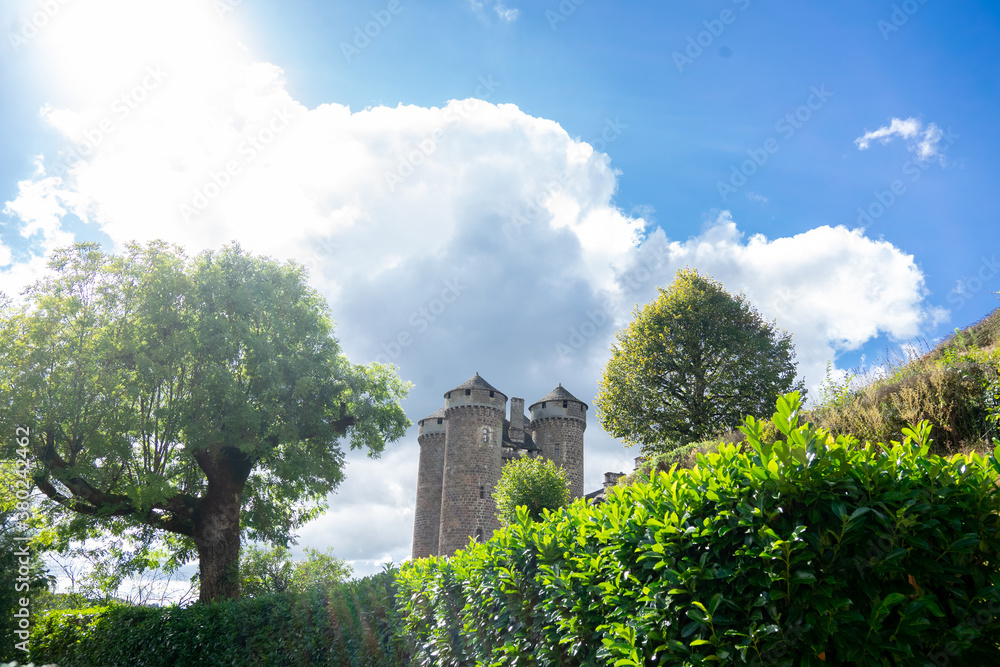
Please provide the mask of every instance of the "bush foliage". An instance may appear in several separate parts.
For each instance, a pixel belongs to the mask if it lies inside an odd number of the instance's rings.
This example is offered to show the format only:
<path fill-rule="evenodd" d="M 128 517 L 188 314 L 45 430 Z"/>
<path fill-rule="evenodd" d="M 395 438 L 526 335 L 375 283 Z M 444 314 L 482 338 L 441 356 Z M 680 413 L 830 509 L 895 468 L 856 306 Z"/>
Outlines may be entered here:
<path fill-rule="evenodd" d="M 526 506 L 530 518 L 539 519 L 545 509 L 554 510 L 569 504 L 570 498 L 568 482 L 564 470 L 553 461 L 539 458 L 523 457 L 512 461 L 505 465 L 493 495 L 496 505 L 498 517 L 504 527 L 516 521 L 518 506 Z"/>
<path fill-rule="evenodd" d="M 33 628 L 30 658 L 37 663 L 56 663 L 61 667 L 127 667 L 220 666 L 235 667 L 263 665 L 296 667 L 306 665 L 397 667 L 410 663 L 406 645 L 395 633 L 399 623 L 394 604 L 394 571 L 390 571 L 330 587 L 316 587 L 304 593 L 291 591 L 243 599 L 190 606 L 185 608 L 120 606 L 48 613 Z"/>
<path fill-rule="evenodd" d="M 1000 635 L 1000 492 L 1000 460 L 975 454 L 943 458 L 928 453 L 930 427 L 926 422 L 907 430 L 904 441 L 864 447 L 848 435 L 834 436 L 809 424 L 799 425 L 797 394 L 780 397 L 772 423 L 781 437 L 771 444 L 765 436 L 766 423 L 747 417 L 745 453 L 732 444 L 698 457 L 698 466 L 659 474 L 650 482 L 620 487 L 598 508 L 580 502 L 535 522 L 522 510 L 516 523 L 449 559 L 429 558 L 406 563 L 399 573 L 399 600 L 417 665 L 637 665 L 766 664 L 770 665 L 997 664 Z"/>

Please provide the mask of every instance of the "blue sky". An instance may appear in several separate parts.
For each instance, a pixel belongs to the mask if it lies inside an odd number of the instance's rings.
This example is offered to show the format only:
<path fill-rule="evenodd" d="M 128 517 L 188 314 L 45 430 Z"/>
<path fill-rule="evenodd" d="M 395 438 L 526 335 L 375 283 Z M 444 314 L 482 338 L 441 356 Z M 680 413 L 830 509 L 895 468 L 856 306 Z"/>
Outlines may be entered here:
<path fill-rule="evenodd" d="M 756 0 L 645 2 L 474 0 L 279 3 L 260 0 L 3 0 L 0 190 L 0 290 L 14 295 L 43 272 L 46 252 L 76 240 L 100 240 L 111 250 L 130 240 L 167 239 L 194 253 L 235 240 L 254 252 L 305 263 L 338 320 L 338 335 L 352 361 L 391 360 L 415 386 L 405 406 L 414 422 L 441 406 L 443 393 L 477 371 L 506 394 L 536 400 L 560 383 L 591 404 L 615 332 L 685 265 L 709 273 L 793 333 L 802 375 L 815 394 L 830 361 L 838 371 L 875 363 L 890 346 L 938 338 L 991 312 L 1000 286 L 996 227 L 998 138 L 995 121 L 1000 73 L 999 7 L 994 3 L 932 0 L 766 3 Z M 332 547 L 362 572 L 409 555 L 417 451 L 415 431 L 375 462 L 352 457 L 348 478 L 327 515 L 302 531 L 301 546 Z M 586 486 L 596 489 L 605 470 L 628 470 L 635 454 L 606 436 L 592 414 L 587 434 Z"/>

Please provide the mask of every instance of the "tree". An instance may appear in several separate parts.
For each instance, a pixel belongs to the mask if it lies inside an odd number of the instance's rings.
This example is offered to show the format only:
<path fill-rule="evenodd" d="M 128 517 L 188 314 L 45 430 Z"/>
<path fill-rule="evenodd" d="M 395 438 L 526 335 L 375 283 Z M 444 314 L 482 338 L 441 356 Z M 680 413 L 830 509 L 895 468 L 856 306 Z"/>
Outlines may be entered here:
<path fill-rule="evenodd" d="M 564 470 L 552 461 L 539 458 L 521 457 L 511 461 L 504 466 L 493 495 L 496 505 L 498 518 L 505 527 L 516 522 L 518 506 L 526 506 L 532 519 L 539 520 L 544 509 L 554 510 L 568 505 L 570 500 L 569 487 Z"/>
<path fill-rule="evenodd" d="M 244 596 L 253 597 L 264 594 L 292 590 L 303 592 L 312 588 L 328 588 L 333 585 L 347 580 L 354 571 L 344 560 L 333 557 L 332 549 L 328 549 L 324 552 L 309 548 L 305 549 L 307 559 L 299 561 L 293 561 L 287 548 L 278 546 L 267 550 L 254 546 L 244 550 L 241 556 L 240 572 L 242 580 L 241 591 Z"/>
<path fill-rule="evenodd" d="M 659 296 L 640 310 L 637 306 L 633 323 L 619 331 L 595 401 L 601 423 L 608 432 L 631 446 L 638 444 L 651 455 L 735 429 L 745 415 L 765 416 L 779 394 L 803 389 L 803 383 L 795 381 L 796 370 L 791 335 L 763 319 L 743 295 L 731 296 L 718 281 L 684 268 L 667 289 L 659 288 Z"/>
<path fill-rule="evenodd" d="M 352 365 L 340 351 L 324 299 L 306 284 L 303 268 L 244 253 L 237 244 L 188 259 L 180 249 L 157 241 L 144 246 L 130 244 L 121 256 L 104 255 L 96 244 L 81 244 L 56 252 L 49 265 L 53 274 L 27 290 L 22 305 L 6 304 L 0 326 L 0 426 L 30 425 L 35 458 L 34 483 L 52 502 L 64 536 L 111 535 L 149 545 L 162 538 L 175 565 L 198 556 L 202 601 L 239 597 L 238 563 L 241 538 L 287 544 L 294 529 L 323 510 L 325 496 L 343 480 L 343 439 L 375 458 L 388 442 L 402 437 L 409 423 L 399 403 L 409 389 L 387 365 Z"/>

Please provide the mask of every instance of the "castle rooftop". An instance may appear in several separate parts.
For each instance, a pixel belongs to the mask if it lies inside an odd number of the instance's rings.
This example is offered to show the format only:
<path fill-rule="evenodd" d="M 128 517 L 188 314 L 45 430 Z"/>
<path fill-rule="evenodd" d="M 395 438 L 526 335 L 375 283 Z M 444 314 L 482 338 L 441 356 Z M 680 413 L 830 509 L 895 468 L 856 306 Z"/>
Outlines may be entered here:
<path fill-rule="evenodd" d="M 542 402 L 570 400 L 586 404 L 582 401 L 574 396 L 561 385 L 561 382 L 557 387 L 544 397 L 532 405 L 532 407 Z"/>
<path fill-rule="evenodd" d="M 496 392 L 506 398 L 506 395 L 499 391 L 484 379 L 476 372 L 475 376 L 449 391 L 454 391 L 470 389 L 482 389 Z"/>
<path fill-rule="evenodd" d="M 446 414 L 444 407 L 441 407 L 430 415 L 419 421 L 422 421 L 432 419 L 445 418 Z"/>

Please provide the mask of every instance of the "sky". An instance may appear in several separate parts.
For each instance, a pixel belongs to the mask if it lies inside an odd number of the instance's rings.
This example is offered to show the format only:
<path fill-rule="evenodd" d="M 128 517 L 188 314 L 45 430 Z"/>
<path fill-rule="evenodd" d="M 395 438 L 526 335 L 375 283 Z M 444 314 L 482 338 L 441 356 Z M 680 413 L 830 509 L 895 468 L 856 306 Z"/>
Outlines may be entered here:
<path fill-rule="evenodd" d="M 826 374 L 874 367 L 899 345 L 925 346 L 983 317 L 998 305 L 997 103 L 1000 84 L 1000 4 L 988 2 L 928 0 L 774 3 L 740 0 L 611 3 L 600 0 L 277 1 L 253 0 L 0 0 L 0 86 L 0 291 L 13 296 L 44 274 L 48 253 L 77 241 L 97 241 L 113 253 L 129 241 L 168 240 L 194 254 L 236 241 L 251 252 L 303 264 L 330 305 L 344 351 L 354 363 L 389 362 L 413 387 L 403 406 L 415 426 L 377 460 L 354 454 L 327 513 L 301 529 L 297 549 L 330 547 L 363 575 L 409 557 L 417 470 L 416 422 L 443 405 L 443 394 L 477 372 L 501 391 L 533 403 L 560 383 L 591 407 L 616 332 L 685 266 L 711 276 L 793 335 L 800 375 L 816 399 Z M 637 453 L 606 435 L 591 409 L 585 443 L 587 491 L 599 488 L 605 471 L 629 471 Z"/>

